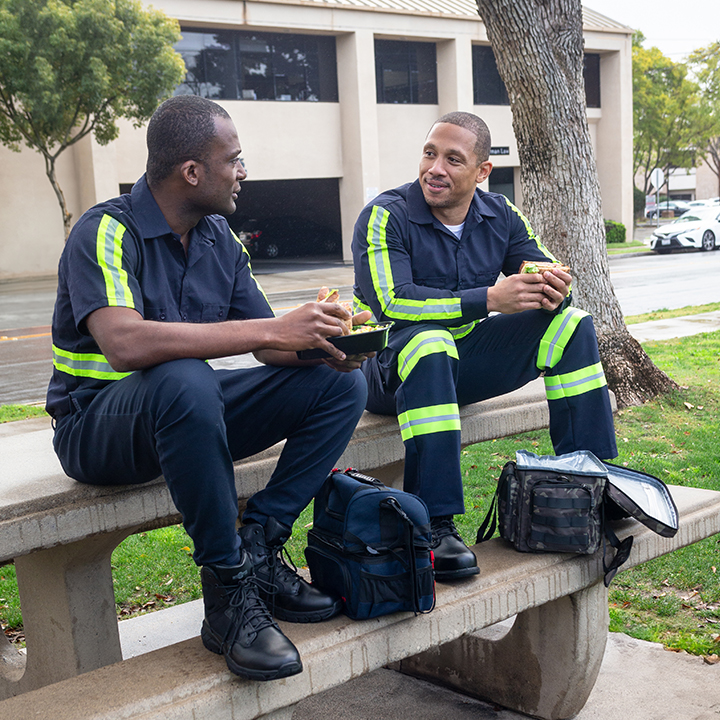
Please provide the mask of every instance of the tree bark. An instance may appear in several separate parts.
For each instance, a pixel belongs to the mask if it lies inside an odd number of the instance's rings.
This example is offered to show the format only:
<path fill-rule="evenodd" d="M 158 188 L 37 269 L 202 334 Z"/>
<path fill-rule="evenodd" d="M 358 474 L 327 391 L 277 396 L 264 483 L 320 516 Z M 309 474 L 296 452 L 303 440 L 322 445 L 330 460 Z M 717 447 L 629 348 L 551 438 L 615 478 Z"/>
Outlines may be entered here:
<path fill-rule="evenodd" d="M 558 258 L 571 266 L 573 275 L 573 304 L 593 315 L 598 336 L 601 358 L 610 388 L 614 391 L 619 407 L 638 404 L 677 386 L 668 376 L 656 367 L 628 331 L 610 279 L 599 183 L 587 121 L 583 77 L 582 10 L 580 0 L 476 0 L 495 56 L 499 72 L 506 86 L 513 116 L 513 126 L 518 145 L 525 210 L 537 234 Z"/>
<path fill-rule="evenodd" d="M 50 156 L 44 153 L 46 174 L 56 195 L 62 213 L 64 229 L 64 240 L 67 241 L 71 228 L 72 215 L 68 210 L 62 189 L 57 180 L 55 169 L 55 160 L 56 156 Z"/>

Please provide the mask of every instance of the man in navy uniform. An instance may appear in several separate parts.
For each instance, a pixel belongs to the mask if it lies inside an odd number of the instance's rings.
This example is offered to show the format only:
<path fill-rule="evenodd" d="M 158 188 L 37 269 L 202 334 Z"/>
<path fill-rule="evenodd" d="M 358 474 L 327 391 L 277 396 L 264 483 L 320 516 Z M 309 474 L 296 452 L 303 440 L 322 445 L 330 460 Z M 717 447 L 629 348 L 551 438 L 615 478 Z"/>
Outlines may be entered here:
<path fill-rule="evenodd" d="M 54 373 L 48 390 L 47 409 L 54 419 L 56 451 L 68 475 L 90 485 L 142 483 L 163 475 L 195 547 L 194 560 L 200 565 L 205 609 L 202 639 L 208 650 L 223 654 L 231 671 L 246 678 L 268 681 L 301 672 L 300 654 L 271 617 L 298 622 L 322 621 L 340 611 L 342 601 L 303 581 L 279 556 L 295 519 L 317 492 L 347 444 L 368 397 L 364 376 L 357 370 L 365 357 L 346 358 L 326 338 L 343 334 L 348 312 L 336 303 L 310 303 L 277 318 L 252 273 L 247 252 L 221 216 L 233 213 L 245 173 L 235 126 L 223 107 L 197 96 L 177 96 L 162 103 L 149 122 L 147 171 L 128 194 L 90 208 L 73 228 L 60 261 L 58 294 L 53 321 Z M 249 499 L 240 530 L 233 461 L 256 453 L 282 440 L 287 440 L 268 485 Z M 250 352 L 264 365 L 248 369 L 215 371 L 205 360 Z M 323 361 L 300 361 L 295 351 L 322 347 L 331 357 Z"/>
<path fill-rule="evenodd" d="M 459 536 L 452 517 L 465 511 L 460 468 L 460 406 L 510 392 L 543 374 L 549 407 L 551 437 L 557 454 L 585 448 L 604 460 L 617 456 L 610 400 L 591 316 L 570 305 L 571 275 L 559 266 L 540 273 L 518 274 L 522 261 L 555 261 L 518 209 L 503 196 L 477 188 L 491 173 L 489 128 L 477 115 L 455 111 L 440 118 L 431 128 L 423 147 L 418 180 L 381 194 L 363 209 L 356 223 L 353 242 L 356 309 L 371 310 L 376 320 L 393 321 L 388 347 L 362 367 L 368 381 L 370 412 L 397 415 L 405 448 L 404 488 L 425 500 L 431 514 L 436 578 L 441 581 L 478 574 L 476 559 Z"/>

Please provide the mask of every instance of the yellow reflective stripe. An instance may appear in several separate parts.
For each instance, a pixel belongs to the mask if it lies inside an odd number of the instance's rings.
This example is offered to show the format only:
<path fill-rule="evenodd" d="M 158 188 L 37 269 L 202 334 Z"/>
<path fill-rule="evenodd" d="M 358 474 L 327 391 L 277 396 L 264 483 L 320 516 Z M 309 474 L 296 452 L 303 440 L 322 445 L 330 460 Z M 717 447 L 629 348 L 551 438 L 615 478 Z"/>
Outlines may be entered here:
<path fill-rule="evenodd" d="M 421 359 L 435 353 L 444 353 L 458 360 L 458 352 L 450 333 L 436 330 L 429 330 L 416 334 L 398 355 L 398 376 L 403 382 Z"/>
<path fill-rule="evenodd" d="M 53 365 L 57 370 L 78 377 L 86 377 L 101 380 L 119 380 L 131 374 L 131 372 L 116 372 L 102 354 L 96 353 L 74 353 L 60 349 L 53 344 Z"/>
<path fill-rule="evenodd" d="M 244 254 L 247 255 L 248 261 L 248 267 L 252 281 L 254 282 L 256 286 L 259 291 L 268 302 L 268 305 L 270 305 L 269 301 L 265 292 L 262 287 L 257 280 L 252 271 L 249 252 L 245 246 L 239 238 L 232 229 L 230 231 L 232 236 L 235 240 L 241 247 Z"/>
<path fill-rule="evenodd" d="M 96 254 L 98 263 L 102 271 L 105 283 L 108 305 L 135 308 L 135 303 L 129 286 L 127 273 L 122 266 L 122 257 L 123 253 L 122 240 L 126 228 L 114 218 L 107 214 L 102 217 L 98 228 L 96 240 Z"/>
<path fill-rule="evenodd" d="M 546 376 L 544 380 L 547 399 L 551 400 L 576 396 L 602 387 L 607 384 L 602 365 L 599 361 L 598 363 L 594 364 L 570 373 L 554 376 Z"/>
<path fill-rule="evenodd" d="M 583 318 L 588 316 L 587 312 L 569 306 L 562 312 L 554 317 L 540 341 L 536 365 L 541 370 L 552 369 L 561 359 L 564 351 L 579 323 Z"/>
<path fill-rule="evenodd" d="M 453 327 L 447 328 L 450 332 L 454 339 L 460 339 L 468 335 L 483 319 L 473 320 L 471 323 L 461 326 L 457 327 Z"/>
<path fill-rule="evenodd" d="M 427 434 L 450 431 L 460 431 L 460 421 L 458 404 L 453 403 L 412 409 L 400 414 L 398 420 L 403 442 L 414 437 Z"/>
<path fill-rule="evenodd" d="M 373 206 L 368 222 L 366 236 L 369 267 L 374 291 L 384 315 L 389 318 L 413 321 L 421 321 L 444 320 L 462 317 L 461 298 L 429 298 L 425 300 L 419 299 L 400 298 L 395 295 L 394 281 L 387 244 L 386 228 L 391 213 L 379 206 Z"/>
<path fill-rule="evenodd" d="M 364 311 L 370 311 L 371 315 L 370 322 L 376 321 L 374 315 L 370 306 L 365 303 L 355 295 L 353 297 L 353 313 L 357 314 Z"/>
<path fill-rule="evenodd" d="M 512 211 L 517 214 L 525 226 L 529 239 L 535 242 L 538 248 L 550 261 L 559 262 L 535 234 L 527 218 L 510 200 L 506 198 L 506 202 Z"/>

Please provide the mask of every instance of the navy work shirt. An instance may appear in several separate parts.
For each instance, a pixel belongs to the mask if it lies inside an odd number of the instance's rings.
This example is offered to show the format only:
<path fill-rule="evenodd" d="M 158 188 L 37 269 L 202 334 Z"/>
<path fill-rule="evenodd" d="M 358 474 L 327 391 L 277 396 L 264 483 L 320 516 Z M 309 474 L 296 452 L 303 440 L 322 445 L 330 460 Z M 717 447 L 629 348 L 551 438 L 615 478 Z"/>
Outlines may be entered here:
<path fill-rule="evenodd" d="M 363 209 L 355 225 L 353 244 L 355 275 L 354 299 L 357 309 L 370 309 L 377 320 L 393 320 L 396 330 L 415 322 L 429 322 L 447 326 L 455 337 L 465 336 L 479 320 L 487 317 L 487 289 L 495 283 L 501 273 L 508 275 L 516 273 L 524 260 L 555 261 L 553 256 L 534 234 L 527 219 L 504 195 L 476 190 L 467 214 L 460 239 L 433 215 L 417 180 L 381 194 Z M 569 303 L 568 297 L 557 311 Z"/>
<path fill-rule="evenodd" d="M 86 212 L 72 229 L 59 264 L 57 297 L 52 324 L 54 370 L 48 391 L 46 409 L 55 418 L 70 413 L 73 401 L 78 408 L 104 386 L 130 373 L 114 372 L 84 323 L 88 315 L 98 308 L 112 306 L 134 308 L 145 320 L 202 323 L 238 319 L 274 317 L 273 311 L 252 273 L 248 253 L 230 229 L 225 218 L 215 215 L 205 217 L 191 230 L 187 256 L 177 233 L 173 233 L 151 193 L 144 175 L 134 186 L 130 193 L 97 205 Z"/>

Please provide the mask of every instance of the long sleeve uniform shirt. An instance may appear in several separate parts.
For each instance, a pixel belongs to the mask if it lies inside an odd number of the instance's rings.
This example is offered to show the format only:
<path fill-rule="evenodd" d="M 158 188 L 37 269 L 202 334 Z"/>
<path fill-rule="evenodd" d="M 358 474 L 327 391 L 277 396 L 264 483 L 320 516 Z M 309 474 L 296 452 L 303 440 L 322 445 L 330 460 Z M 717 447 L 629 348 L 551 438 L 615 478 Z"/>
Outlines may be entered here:
<path fill-rule="evenodd" d="M 527 219 L 503 195 L 476 190 L 468 212 L 460 239 L 434 217 L 417 180 L 381 194 L 365 207 L 356 222 L 352 244 L 355 272 L 354 298 L 356 309 L 370 309 L 377 321 L 393 321 L 395 331 L 412 323 L 436 323 L 447 327 L 456 338 L 464 336 L 481 320 L 487 317 L 487 291 L 502 273 L 506 275 L 517 273 L 524 260 L 555 261 L 554 257 L 534 234 Z M 558 309 L 566 308 L 569 298 Z"/>

